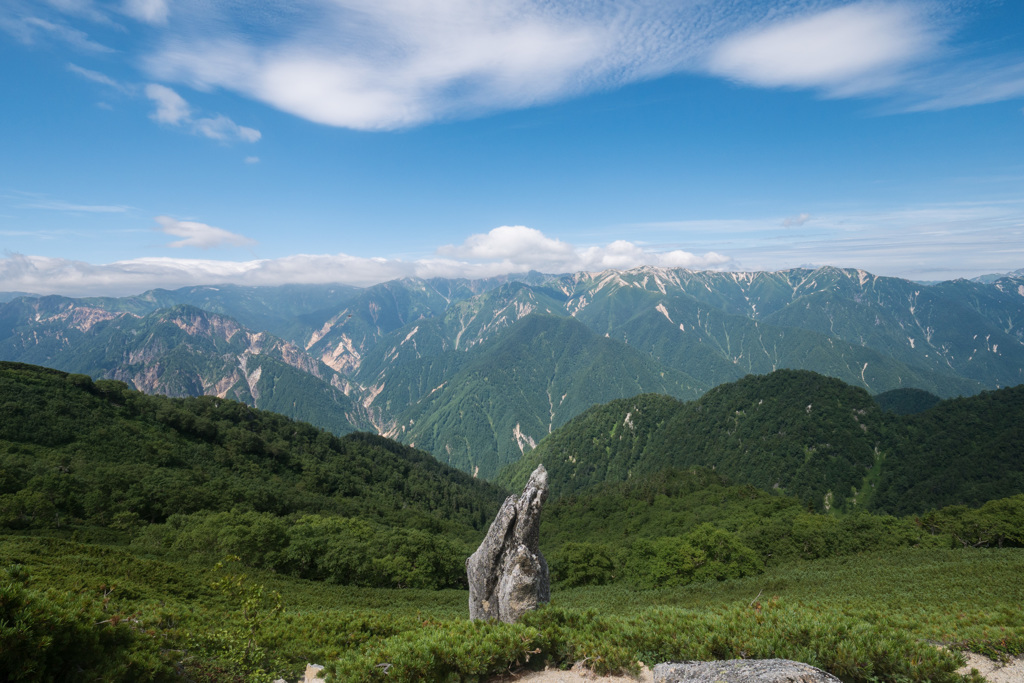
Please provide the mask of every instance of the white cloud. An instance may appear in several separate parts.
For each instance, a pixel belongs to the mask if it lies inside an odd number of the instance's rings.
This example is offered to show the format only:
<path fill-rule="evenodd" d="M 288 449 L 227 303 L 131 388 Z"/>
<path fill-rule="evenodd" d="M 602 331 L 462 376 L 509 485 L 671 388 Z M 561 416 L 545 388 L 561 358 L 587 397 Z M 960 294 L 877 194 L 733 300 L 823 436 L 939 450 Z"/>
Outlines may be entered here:
<path fill-rule="evenodd" d="M 907 5 L 860 2 L 801 17 L 785 19 L 767 26 L 748 29 L 721 42 L 710 55 L 708 66 L 710 72 L 761 87 L 823 88 L 832 93 L 850 95 L 874 90 L 890 85 L 899 69 L 933 51 L 941 35 Z"/>
<path fill-rule="evenodd" d="M 863 268 L 876 274 L 930 280 L 1016 270 L 1024 260 L 1024 201 L 989 204 L 949 204 L 888 211 L 818 211 L 802 231 L 785 230 L 781 216 L 752 220 L 688 221 L 630 226 L 630 233 L 660 233 L 671 235 L 664 245 L 655 246 L 619 239 L 603 245 L 577 246 L 523 226 L 505 226 L 467 238 L 462 244 L 440 247 L 433 256 L 412 260 L 361 257 L 345 254 L 297 254 L 278 258 L 241 261 L 164 258 L 139 258 L 103 264 L 17 254 L 0 259 L 0 291 L 25 291 L 71 295 L 132 294 L 156 287 L 170 288 L 200 284 L 278 285 L 288 283 L 345 283 L 363 286 L 406 276 L 482 278 L 537 270 L 549 273 L 627 269 L 643 265 L 719 270 L 777 270 L 813 264 Z M 202 247 L 251 244 L 246 237 L 206 225 L 161 217 L 161 227 L 166 232 L 182 239 L 174 244 Z M 694 251 L 679 248 L 684 240 Z"/>
<path fill-rule="evenodd" d="M 172 125 L 178 125 L 189 120 L 191 116 L 191 110 L 187 102 L 176 92 L 170 88 L 157 84 L 148 84 L 145 89 L 146 96 L 156 104 L 156 110 L 150 115 L 156 122 Z"/>
<path fill-rule="evenodd" d="M 166 245 L 174 248 L 191 247 L 208 248 L 225 245 L 236 246 L 247 246 L 255 244 L 256 242 L 244 236 L 202 223 L 190 221 L 179 221 L 167 216 L 159 216 L 155 219 L 159 225 L 158 230 L 170 235 L 185 238 Z"/>
<path fill-rule="evenodd" d="M 97 205 L 75 204 L 60 200 L 41 199 L 19 205 L 24 208 L 30 208 L 83 213 L 124 213 L 130 210 L 130 207 L 121 205 Z"/>
<path fill-rule="evenodd" d="M 247 285 L 275 285 L 289 283 L 343 283 L 364 286 L 406 276 L 482 278 L 537 270 L 552 273 L 628 268 L 647 264 L 665 267 L 722 268 L 731 263 L 729 258 L 712 252 L 699 256 L 680 250 L 654 251 L 620 239 L 605 246 L 576 247 L 520 225 L 471 236 L 462 245 L 439 248 L 435 256 L 414 260 L 358 257 L 346 254 L 297 254 L 280 258 L 236 261 L 166 258 L 139 258 L 98 265 L 72 260 L 14 254 L 0 260 L 0 291 L 29 291 L 43 294 L 58 293 L 76 296 L 105 294 L 114 295 L 133 294 L 157 287 L 171 288 L 199 284 L 233 283 Z M 186 238 L 170 246 L 208 246 L 251 243 L 247 238 L 200 223 L 185 222 L 159 217 L 162 231 Z"/>
<path fill-rule="evenodd" d="M 461 246 L 447 245 L 438 249 L 438 254 L 443 257 L 454 257 L 467 260 L 471 263 L 500 264 L 505 272 L 524 272 L 530 270 L 552 273 L 614 269 L 626 269 L 642 265 L 654 265 L 666 267 L 719 268 L 729 263 L 729 258 L 713 252 L 708 252 L 701 256 L 680 250 L 657 252 L 625 240 L 616 240 L 605 246 L 577 247 L 557 239 L 547 237 L 538 230 L 522 226 L 502 226 L 484 234 L 471 235 Z"/>
<path fill-rule="evenodd" d="M 27 291 L 42 294 L 61 294 L 73 296 L 106 295 L 120 296 L 134 294 L 158 287 L 171 289 L 190 285 L 228 283 L 247 285 L 274 285 L 288 283 L 323 283 L 342 282 L 357 285 L 367 285 L 416 274 L 411 264 L 380 259 L 365 259 L 344 254 L 330 255 L 297 255 L 271 260 L 233 261 L 167 258 L 140 258 L 104 264 L 93 264 L 73 260 L 8 253 L 0 262 L 0 291 Z"/>
<path fill-rule="evenodd" d="M 783 219 L 782 224 L 785 227 L 796 227 L 804 225 L 812 217 L 807 213 L 801 213 L 794 216 L 790 216 Z"/>
<path fill-rule="evenodd" d="M 260 163 L 260 158 L 257 156 L 248 156 L 244 158 L 244 163 L 249 164 L 256 164 Z"/>
<path fill-rule="evenodd" d="M 472 115 L 491 110 L 529 106 L 669 72 L 687 64 L 696 65 L 705 45 L 707 28 L 734 21 L 729 17 L 707 16 L 702 8 L 641 0 L 627 3 L 602 0 L 586 3 L 553 3 L 542 0 L 449 0 L 434 2 L 409 2 L 405 0 L 311 0 L 298 6 L 269 5 L 257 16 L 225 4 L 217 7 L 190 5 L 198 19 L 170 35 L 146 63 L 151 73 L 160 80 L 184 82 L 199 88 L 220 87 L 242 93 L 299 116 L 325 124 L 366 130 L 400 128 L 443 118 Z M 261 30 L 221 30 L 212 27 L 251 27 L 258 20 Z"/>
<path fill-rule="evenodd" d="M 218 115 L 213 118 L 204 118 L 196 120 L 193 125 L 197 133 L 209 138 L 221 141 L 225 141 L 237 139 L 246 142 L 254 143 L 261 139 L 261 134 L 258 130 L 244 126 L 240 126 L 224 115 Z"/>
<path fill-rule="evenodd" d="M 84 68 L 73 63 L 70 63 L 66 66 L 68 70 L 86 79 L 109 87 L 120 92 L 128 94 L 132 93 L 132 88 L 100 72 Z"/>
<path fill-rule="evenodd" d="M 541 231 L 523 226 L 500 226 L 484 234 L 471 235 L 462 245 L 445 245 L 438 250 L 439 255 L 475 260 L 505 260 L 515 264 L 564 263 L 577 258 L 575 249 L 569 244 L 556 239 L 546 237 Z"/>
<path fill-rule="evenodd" d="M 122 7 L 122 11 L 129 16 L 149 24 L 160 25 L 166 24 L 169 16 L 169 6 L 167 0 L 124 0 Z"/>
<path fill-rule="evenodd" d="M 262 138 L 261 132 L 252 128 L 238 125 L 229 117 L 219 114 L 213 117 L 194 119 L 191 108 L 185 99 L 171 88 L 157 84 L 148 84 L 145 89 L 146 96 L 155 103 L 156 109 L 151 115 L 152 119 L 160 123 L 177 126 L 188 124 L 193 133 L 212 139 L 224 142 L 237 140 L 254 144 Z"/>
<path fill-rule="evenodd" d="M 24 43 L 32 44 L 41 39 L 51 39 L 63 42 L 83 52 L 103 53 L 115 52 L 112 48 L 92 40 L 86 32 L 68 26 L 62 23 L 53 22 L 36 16 L 27 16 L 13 17 L 0 15 L 0 27 Z"/>
<path fill-rule="evenodd" d="M 273 0 L 257 3 L 186 0 L 164 0 L 48 0 L 66 14 L 92 16 L 119 7 L 121 12 L 154 26 L 152 47 L 142 62 L 152 79 L 207 90 L 226 89 L 318 123 L 364 130 L 394 129 L 499 110 L 526 107 L 678 72 L 718 75 L 757 87 L 814 88 L 832 97 L 878 96 L 896 104 L 899 110 L 940 109 L 1010 99 L 1024 94 L 1024 68 L 1010 31 L 989 43 L 1002 52 L 979 59 L 971 57 L 991 47 L 951 42 L 970 15 L 950 2 L 927 0 L 797 0 L 695 0 L 684 2 L 657 0 L 438 0 L 430 2 L 403 0 Z M 87 50 L 110 50 L 58 20 L 39 18 L 28 0 L 5 0 L 0 3 L 0 27 L 27 43 L 47 35 Z M 239 125 L 236 140 L 251 131 Z"/>
<path fill-rule="evenodd" d="M 688 221 L 630 226 L 635 231 L 656 231 L 673 235 L 687 235 L 688 243 L 696 248 L 714 246 L 727 252 L 733 258 L 728 269 L 759 270 L 776 270 L 812 264 L 862 268 L 876 274 L 928 280 L 973 276 L 990 272 L 1009 272 L 1024 263 L 1024 201 L 940 204 L 893 210 L 880 209 L 872 211 L 861 209 L 819 211 L 798 231 L 786 229 L 780 217 L 744 220 Z"/>
<path fill-rule="evenodd" d="M 758 87 L 816 88 L 836 97 L 875 95 L 897 98 L 907 107 L 944 96 L 952 85 L 972 83 L 942 60 L 960 60 L 974 48 L 949 49 L 945 43 L 962 17 L 944 3 L 896 0 L 791 0 L 769 3 L 734 0 L 687 2 L 592 0 L 588 2 L 537 0 L 438 0 L 432 3 L 403 0 L 307 0 L 302 3 L 266 3 L 254 14 L 242 3 L 201 3 L 197 0 L 182 0 L 175 10 L 190 20 L 174 23 L 144 65 L 154 77 L 203 89 L 225 88 L 318 123 L 364 130 L 394 129 L 497 110 L 526 107 L 681 71 L 722 76 Z M 987 82 L 974 101 L 1017 96 L 1019 58 L 1004 54 L 991 63 L 968 63 L 963 69 Z"/>

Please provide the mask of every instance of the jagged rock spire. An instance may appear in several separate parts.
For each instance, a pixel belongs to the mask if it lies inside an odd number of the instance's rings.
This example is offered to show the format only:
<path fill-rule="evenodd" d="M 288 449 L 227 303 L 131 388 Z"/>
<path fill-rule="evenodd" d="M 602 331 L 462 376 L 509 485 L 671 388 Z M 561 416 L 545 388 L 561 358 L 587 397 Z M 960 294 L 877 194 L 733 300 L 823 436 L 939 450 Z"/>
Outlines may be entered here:
<path fill-rule="evenodd" d="M 516 622 L 524 612 L 537 608 L 538 603 L 550 602 L 550 584 L 548 566 L 539 549 L 540 512 L 548 492 L 548 475 L 543 465 L 539 465 L 531 475 L 528 483 L 520 496 L 509 496 L 504 502 L 481 545 L 466 561 L 470 595 L 469 606 L 471 619 L 495 619 L 508 623 Z"/>

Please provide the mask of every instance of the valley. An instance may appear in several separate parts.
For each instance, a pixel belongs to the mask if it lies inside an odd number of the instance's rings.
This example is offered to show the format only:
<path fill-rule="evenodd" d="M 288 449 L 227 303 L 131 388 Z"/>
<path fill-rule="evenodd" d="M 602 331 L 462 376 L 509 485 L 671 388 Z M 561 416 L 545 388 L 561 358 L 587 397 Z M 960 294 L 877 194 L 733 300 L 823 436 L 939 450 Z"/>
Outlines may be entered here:
<path fill-rule="evenodd" d="M 281 287 L 205 286 L 116 298 L 15 297 L 0 306 L 0 359 L 40 364 L 101 379 L 118 379 L 141 391 L 176 396 L 218 395 L 300 419 L 338 434 L 369 430 L 421 448 L 461 470 L 490 479 L 555 429 L 594 405 L 649 392 L 690 400 L 723 383 L 784 368 L 812 370 L 877 394 L 900 388 L 917 388 L 946 399 L 1024 383 L 1024 282 L 1019 275 L 926 284 L 831 267 L 745 274 L 644 267 L 631 270 L 551 275 L 537 273 L 488 279 L 403 279 L 363 288 L 335 285 L 289 285 Z"/>

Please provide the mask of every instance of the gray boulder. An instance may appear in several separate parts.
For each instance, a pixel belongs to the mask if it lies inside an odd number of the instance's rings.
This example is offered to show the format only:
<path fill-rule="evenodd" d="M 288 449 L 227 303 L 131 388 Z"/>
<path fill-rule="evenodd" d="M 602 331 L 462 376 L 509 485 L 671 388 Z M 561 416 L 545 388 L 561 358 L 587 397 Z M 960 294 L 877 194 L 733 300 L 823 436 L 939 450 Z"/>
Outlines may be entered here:
<path fill-rule="evenodd" d="M 525 612 L 536 608 L 538 604 L 550 602 L 550 585 L 548 565 L 539 550 L 540 511 L 548 492 L 548 476 L 542 464 L 532 474 L 520 497 L 510 496 L 504 502 L 481 545 L 466 561 L 469 590 L 470 620 L 498 620 L 508 623 L 515 623 Z"/>
<path fill-rule="evenodd" d="M 678 662 L 669 662 L 656 665 L 653 670 L 654 683 L 841 683 L 840 679 L 826 672 L 804 663 L 781 659 L 767 659 L 765 660 L 732 660 L 705 662 L 696 661 Z"/>

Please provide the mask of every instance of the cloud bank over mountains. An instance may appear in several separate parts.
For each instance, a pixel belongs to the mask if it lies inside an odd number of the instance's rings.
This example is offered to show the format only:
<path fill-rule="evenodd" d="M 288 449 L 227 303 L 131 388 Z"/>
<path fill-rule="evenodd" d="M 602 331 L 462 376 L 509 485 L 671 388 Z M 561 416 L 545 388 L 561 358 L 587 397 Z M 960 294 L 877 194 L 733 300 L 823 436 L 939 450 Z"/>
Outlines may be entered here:
<path fill-rule="evenodd" d="M 355 285 L 368 285 L 403 277 L 455 277 L 482 278 L 536 270 L 548 273 L 624 269 L 644 265 L 718 270 L 730 265 L 730 258 L 713 252 L 697 255 L 677 249 L 661 253 L 621 239 L 603 246 L 578 247 L 523 226 L 502 226 L 484 234 L 473 235 L 462 244 L 440 247 L 433 256 L 409 261 L 391 258 L 367 258 L 343 254 L 296 254 L 280 258 L 240 261 L 159 257 L 140 258 L 105 264 L 94 264 L 66 259 L 11 254 L 0 260 L 0 291 L 24 291 L 41 294 L 94 295 L 126 295 L 158 287 L 169 288 L 200 284 L 278 285 L 288 283 L 343 283 Z M 185 238 L 167 246 L 246 246 L 254 243 L 243 236 L 200 223 L 159 216 L 160 231 Z"/>
<path fill-rule="evenodd" d="M 526 226 L 502 226 L 470 236 L 461 243 L 444 245 L 419 258 L 369 257 L 344 253 L 294 254 L 281 257 L 238 260 L 162 256 L 127 259 L 101 265 L 62 258 L 7 253 L 0 261 L 0 290 L 77 296 L 134 294 L 157 287 L 170 288 L 202 284 L 276 285 L 290 283 L 342 283 L 363 286 L 407 276 L 481 278 L 536 271 L 552 274 L 584 271 L 623 270 L 645 265 L 696 270 L 779 270 L 826 265 L 863 268 L 875 273 L 928 281 L 1016 270 L 1024 259 L 1024 201 L 995 204 L 953 203 L 871 212 L 821 213 L 747 220 L 685 221 L 622 226 L 621 232 L 646 236 L 645 241 L 616 239 L 600 244 L 577 245 Z M 203 223 L 159 216 L 155 230 L 180 239 L 165 243 L 164 249 L 213 249 L 242 248 L 258 251 L 259 243 L 247 236 Z"/>

